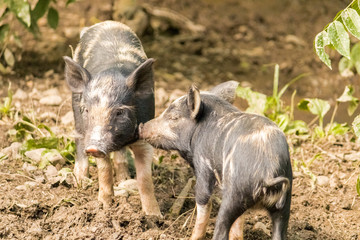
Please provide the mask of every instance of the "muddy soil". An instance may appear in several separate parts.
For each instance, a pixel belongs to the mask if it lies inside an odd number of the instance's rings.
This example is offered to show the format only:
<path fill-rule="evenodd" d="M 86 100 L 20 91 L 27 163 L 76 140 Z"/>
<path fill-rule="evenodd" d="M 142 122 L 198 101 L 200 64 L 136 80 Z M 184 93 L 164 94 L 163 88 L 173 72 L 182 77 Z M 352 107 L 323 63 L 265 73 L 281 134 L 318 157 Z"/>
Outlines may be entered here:
<path fill-rule="evenodd" d="M 298 99 L 306 97 L 319 97 L 334 102 L 348 83 L 359 87 L 359 76 L 340 77 L 336 66 L 340 56 L 334 52 L 330 52 L 334 70 L 329 70 L 313 53 L 312 44 L 314 37 L 335 15 L 338 10 L 345 8 L 349 1 L 304 0 L 244 1 L 227 0 L 223 1 L 211 0 L 194 1 L 153 0 L 145 2 L 153 7 L 169 8 L 206 27 L 206 33 L 200 36 L 176 28 L 148 29 L 141 38 L 148 56 L 157 59 L 155 66 L 156 90 L 156 114 L 160 113 L 172 99 L 184 93 L 194 81 L 203 90 L 227 80 L 237 80 L 244 86 L 250 86 L 255 90 L 270 95 L 272 91 L 274 63 L 280 64 L 280 86 L 303 73 L 309 74 L 291 86 L 285 97 L 285 102 L 295 89 Z M 185 161 L 173 153 L 157 150 L 154 157 L 153 176 L 156 194 L 164 219 L 145 216 L 142 212 L 139 194 L 134 190 L 123 196 L 115 196 L 112 208 L 103 210 L 97 200 L 98 189 L 96 167 L 91 165 L 91 178 L 93 182 L 84 189 L 75 187 L 71 182 L 61 184 L 51 181 L 47 170 L 38 169 L 29 159 L 11 153 L 8 158 L 0 161 L 0 238 L 10 239 L 187 239 L 191 234 L 195 214 L 194 191 L 190 192 L 179 217 L 173 217 L 169 214 L 170 208 L 193 173 Z M 288 240 L 309 239 L 360 239 L 360 198 L 355 191 L 356 179 L 360 172 L 359 143 L 349 141 L 351 135 L 335 138 L 330 137 L 318 142 L 304 141 L 294 136 L 288 136 L 293 164 L 294 176 L 291 215 L 288 232 Z M 77 2 L 66 8 L 60 4 L 60 23 L 57 30 L 50 30 L 44 26 L 47 22 L 39 22 L 43 33 L 41 40 L 35 40 L 31 35 L 24 33 L 24 52 L 12 75 L 0 76 L 0 97 L 6 97 L 8 82 L 11 81 L 13 93 L 22 88 L 28 97 L 14 98 L 14 107 L 17 111 L 32 116 L 50 127 L 59 136 L 73 136 L 73 123 L 61 120 L 71 109 L 70 92 L 64 83 L 62 55 L 71 55 L 70 45 L 76 46 L 80 29 L 99 20 L 111 19 L 112 6 L 110 1 L 102 1 L 101 5 L 94 0 Z M 271 239 L 271 223 L 266 213 L 260 210 L 252 210 L 246 214 L 245 239 Z M 1 119 L 0 124 L 0 150 L 11 145 L 13 141 L 7 133 L 13 128 L 14 119 Z M 217 190 L 213 203 L 213 209 L 206 237 L 211 240 L 222 193 Z M 52 107 L 40 102 L 47 89 L 57 89 L 62 102 Z M 337 122 L 351 121 L 343 109 L 335 118 Z M 313 117 L 297 111 L 295 117 L 310 121 Z M 64 167 L 74 168 L 70 162 L 54 166 L 59 170 Z M 303 161 L 311 164 L 307 169 L 302 165 Z M 314 183 L 312 176 L 318 177 L 318 181 Z M 55 113 L 47 117 L 42 113 Z"/>

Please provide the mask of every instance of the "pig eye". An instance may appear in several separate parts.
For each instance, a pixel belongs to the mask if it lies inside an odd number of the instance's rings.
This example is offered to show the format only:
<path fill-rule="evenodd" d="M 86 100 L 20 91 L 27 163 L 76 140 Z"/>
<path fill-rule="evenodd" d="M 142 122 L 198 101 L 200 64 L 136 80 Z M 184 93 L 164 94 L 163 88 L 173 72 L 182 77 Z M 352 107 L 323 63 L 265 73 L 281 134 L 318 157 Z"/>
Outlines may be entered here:
<path fill-rule="evenodd" d="M 116 116 L 120 116 L 124 114 L 125 110 L 124 112 L 124 109 L 118 109 L 116 112 Z"/>
<path fill-rule="evenodd" d="M 87 114 L 88 110 L 85 106 L 81 106 L 80 109 L 81 114 L 82 113 L 86 112 Z"/>

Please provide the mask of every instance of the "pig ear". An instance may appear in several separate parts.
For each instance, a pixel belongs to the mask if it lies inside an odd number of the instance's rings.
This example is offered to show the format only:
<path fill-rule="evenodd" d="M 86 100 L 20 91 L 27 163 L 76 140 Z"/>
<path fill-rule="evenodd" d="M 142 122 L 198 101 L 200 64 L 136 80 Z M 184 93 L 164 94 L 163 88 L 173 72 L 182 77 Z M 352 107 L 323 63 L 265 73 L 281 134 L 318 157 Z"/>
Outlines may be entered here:
<path fill-rule="evenodd" d="M 90 80 L 91 76 L 89 72 L 84 68 L 74 61 L 74 60 L 67 56 L 64 56 L 63 58 L 65 62 L 65 77 L 68 85 L 71 91 L 75 93 L 82 93 L 85 87 L 85 84 Z"/>
<path fill-rule="evenodd" d="M 198 91 L 197 87 L 194 85 L 193 84 L 189 91 L 187 100 L 187 104 L 189 109 L 191 113 L 191 119 L 197 119 L 200 115 L 202 108 L 202 103 L 199 90 Z"/>
<path fill-rule="evenodd" d="M 126 85 L 130 88 L 132 88 L 139 93 L 145 93 L 151 91 L 152 94 L 153 90 L 153 84 L 154 86 L 153 79 L 153 73 L 152 66 L 155 60 L 155 59 L 151 58 L 149 59 L 148 59 L 144 62 L 128 77 L 126 81 Z"/>
<path fill-rule="evenodd" d="M 230 103 L 233 103 L 235 99 L 236 90 L 239 84 L 239 82 L 235 81 L 227 81 L 216 86 L 210 90 L 210 94 L 211 93 L 226 101 Z"/>

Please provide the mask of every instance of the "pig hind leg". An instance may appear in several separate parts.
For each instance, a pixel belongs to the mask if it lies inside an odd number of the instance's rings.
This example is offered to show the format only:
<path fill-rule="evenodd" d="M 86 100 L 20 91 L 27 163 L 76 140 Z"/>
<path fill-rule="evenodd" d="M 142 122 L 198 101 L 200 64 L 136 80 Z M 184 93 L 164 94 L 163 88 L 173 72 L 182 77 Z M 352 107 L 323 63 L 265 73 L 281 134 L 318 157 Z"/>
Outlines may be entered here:
<path fill-rule="evenodd" d="M 223 194 L 222 202 L 219 210 L 215 226 L 214 235 L 214 239 L 224 240 L 229 238 L 230 230 L 233 224 L 246 210 L 253 206 L 247 206 L 246 202 L 249 203 L 252 201 L 249 199 L 245 199 L 241 196 L 232 193 L 231 189 L 224 189 Z"/>
<path fill-rule="evenodd" d="M 291 192 L 289 191 L 286 196 L 285 202 L 283 206 L 279 209 L 274 206 L 270 208 L 267 208 L 268 211 L 272 220 L 272 239 L 275 240 L 285 240 L 287 231 L 288 223 L 290 214 L 291 196 Z"/>
<path fill-rule="evenodd" d="M 152 179 L 151 169 L 153 156 L 153 149 L 151 145 L 145 142 L 140 140 L 130 146 L 135 156 L 135 163 L 137 183 L 139 191 L 142 204 L 143 211 L 148 215 L 162 216 L 160 211 L 159 206 L 156 200 L 154 192 L 154 187 Z"/>

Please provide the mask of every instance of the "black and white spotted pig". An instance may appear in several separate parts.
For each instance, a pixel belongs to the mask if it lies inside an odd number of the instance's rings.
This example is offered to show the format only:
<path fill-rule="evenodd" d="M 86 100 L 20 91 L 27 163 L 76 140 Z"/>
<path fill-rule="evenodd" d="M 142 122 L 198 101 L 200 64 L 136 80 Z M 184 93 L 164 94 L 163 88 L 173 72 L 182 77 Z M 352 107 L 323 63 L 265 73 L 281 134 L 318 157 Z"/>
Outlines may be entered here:
<path fill-rule="evenodd" d="M 81 33 L 80 41 L 75 50 L 73 58 L 65 57 L 65 75 L 67 83 L 72 92 L 72 103 L 75 120 L 75 128 L 79 135 L 76 139 L 77 153 L 74 171 L 79 181 L 88 175 L 89 164 L 87 155 L 91 155 L 97 158 L 99 185 L 99 200 L 106 208 L 111 204 L 113 192 L 113 176 L 112 167 L 109 157 L 109 153 L 114 151 L 114 165 L 118 180 L 123 180 L 127 173 L 124 147 L 129 145 L 135 156 L 135 163 L 138 185 L 143 209 L 147 215 L 161 215 L 158 204 L 154 195 L 154 189 L 151 176 L 151 166 L 153 155 L 153 149 L 150 144 L 143 141 L 138 141 L 138 124 L 154 118 L 153 72 L 152 67 L 154 59 L 148 59 L 136 34 L 127 26 L 118 22 L 106 21 L 84 29 Z"/>
<path fill-rule="evenodd" d="M 240 216 L 248 209 L 252 207 L 264 207 L 269 213 L 273 221 L 272 239 L 285 239 L 288 225 L 290 210 L 292 179 L 292 171 L 286 138 L 280 129 L 271 121 L 263 116 L 241 112 L 229 103 L 233 100 L 238 83 L 231 81 L 215 87 L 212 91 L 200 93 L 197 88 L 192 87 L 187 95 L 177 99 L 158 117 L 139 127 L 140 138 L 144 139 L 154 146 L 167 150 L 178 150 L 182 157 L 188 161 L 193 168 L 197 179 L 195 188 L 197 211 L 197 216 L 192 239 L 200 239 L 205 236 L 207 223 L 209 218 L 211 207 L 210 197 L 217 182 L 222 190 L 222 203 L 217 217 L 213 239 L 228 239 L 230 232 L 235 233 L 241 222 Z M 237 236 L 242 238 L 241 233 Z"/>

